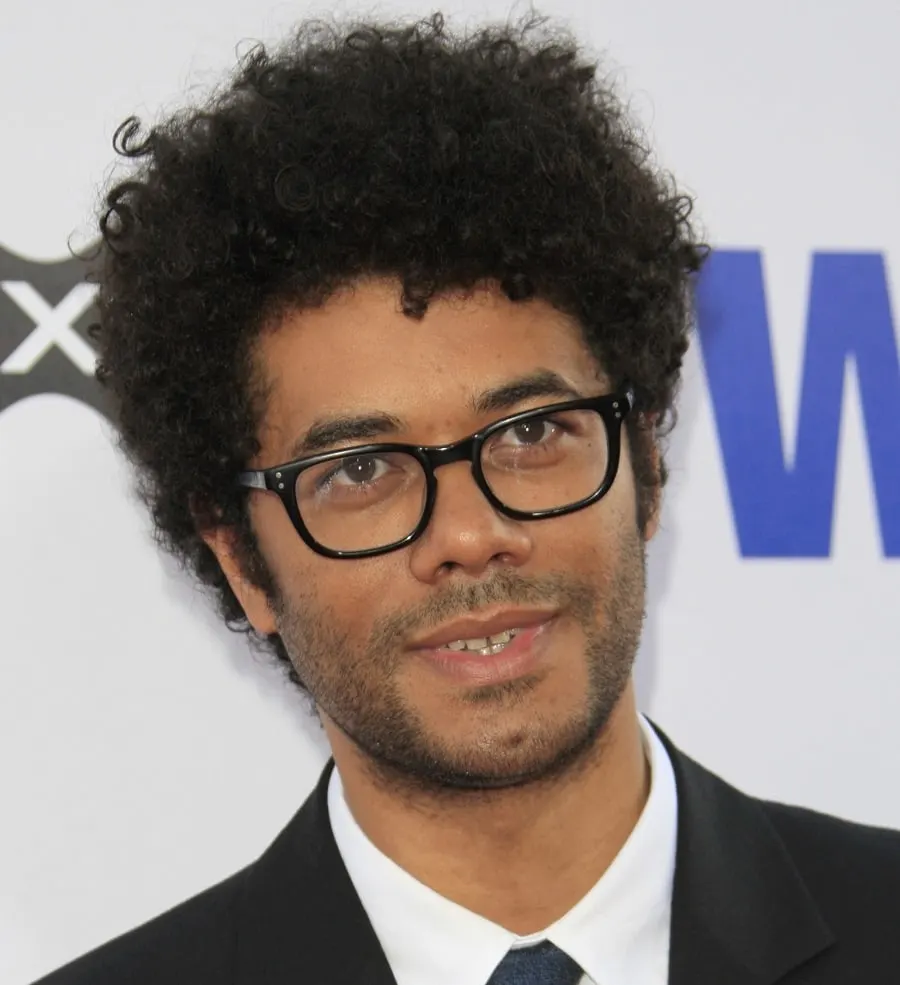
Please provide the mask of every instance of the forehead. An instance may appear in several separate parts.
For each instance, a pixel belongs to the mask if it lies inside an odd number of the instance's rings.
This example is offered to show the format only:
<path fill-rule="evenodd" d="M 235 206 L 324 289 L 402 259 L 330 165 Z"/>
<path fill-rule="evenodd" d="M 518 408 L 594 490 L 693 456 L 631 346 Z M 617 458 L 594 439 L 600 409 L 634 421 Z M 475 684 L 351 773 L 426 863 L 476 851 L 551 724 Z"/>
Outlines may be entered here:
<path fill-rule="evenodd" d="M 421 321 L 405 316 L 400 307 L 400 286 L 397 281 L 372 279 L 347 288 L 317 308 L 288 311 L 260 338 L 256 355 L 269 392 L 264 427 L 295 432 L 315 416 L 382 409 L 412 422 L 439 424 L 470 407 L 473 395 L 540 367 L 558 373 L 574 387 L 593 392 L 604 382 L 575 322 L 540 298 L 512 303 L 498 288 L 486 287 L 473 292 L 434 298 Z"/>

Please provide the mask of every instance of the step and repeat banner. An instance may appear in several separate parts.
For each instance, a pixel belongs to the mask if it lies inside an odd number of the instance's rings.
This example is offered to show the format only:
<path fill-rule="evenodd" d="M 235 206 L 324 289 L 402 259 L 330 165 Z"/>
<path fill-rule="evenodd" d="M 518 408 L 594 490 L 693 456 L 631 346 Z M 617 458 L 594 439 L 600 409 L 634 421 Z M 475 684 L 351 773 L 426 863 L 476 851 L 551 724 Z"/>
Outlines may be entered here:
<path fill-rule="evenodd" d="M 685 750 L 747 791 L 876 824 L 900 827 L 900 372 L 898 365 L 900 261 L 900 6 L 892 0 L 758 0 L 752 3 L 705 0 L 554 0 L 543 11 L 564 20 L 598 52 L 652 136 L 660 158 L 698 199 L 698 214 L 715 251 L 700 285 L 697 339 L 688 360 L 662 528 L 651 548 L 648 622 L 637 673 L 641 705 Z M 206 600 L 156 547 L 98 399 L 89 337 L 94 291 L 67 250 L 91 241 L 91 212 L 114 167 L 110 143 L 114 127 L 133 111 L 149 120 L 203 95 L 253 39 L 275 40 L 312 9 L 302 2 L 86 0 L 78 5 L 10 0 L 0 23 L 0 862 L 0 982 L 19 985 L 204 888 L 254 858 L 298 806 L 316 779 L 327 748 L 304 702 L 269 664 L 221 626 Z M 505 3 L 458 2 L 444 10 L 460 23 L 507 16 Z M 366 12 L 429 13 L 407 6 L 366 7 Z"/>

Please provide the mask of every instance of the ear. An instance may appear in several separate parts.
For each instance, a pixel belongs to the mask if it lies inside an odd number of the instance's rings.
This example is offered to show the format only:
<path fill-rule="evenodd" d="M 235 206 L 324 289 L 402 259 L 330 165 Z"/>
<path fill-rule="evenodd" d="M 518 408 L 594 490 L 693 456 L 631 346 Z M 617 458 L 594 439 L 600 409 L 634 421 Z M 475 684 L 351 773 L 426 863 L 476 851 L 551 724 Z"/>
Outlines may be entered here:
<path fill-rule="evenodd" d="M 258 634 L 265 636 L 277 632 L 276 619 L 269 599 L 265 592 L 247 577 L 237 555 L 234 530 L 224 526 L 216 526 L 200 532 L 203 539 L 215 555 L 230 586 L 238 600 L 250 624 Z"/>

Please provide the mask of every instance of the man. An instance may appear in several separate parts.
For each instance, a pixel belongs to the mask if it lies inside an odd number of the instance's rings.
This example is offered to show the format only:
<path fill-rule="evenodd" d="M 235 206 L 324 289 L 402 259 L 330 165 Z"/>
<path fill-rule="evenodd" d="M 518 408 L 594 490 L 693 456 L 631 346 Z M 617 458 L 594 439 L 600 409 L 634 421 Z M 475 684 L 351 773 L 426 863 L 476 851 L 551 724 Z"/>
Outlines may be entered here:
<path fill-rule="evenodd" d="M 313 701 L 334 755 L 311 797 L 262 858 L 223 883 L 43 980 L 51 984 L 478 985 L 521 982 L 647 985 L 892 982 L 900 977 L 894 896 L 900 886 L 900 836 L 752 799 L 701 769 L 636 712 L 631 673 L 643 619 L 645 544 L 657 528 L 666 470 L 659 441 L 670 418 L 690 323 L 691 285 L 704 253 L 689 224 L 690 205 L 652 165 L 640 138 L 574 43 L 535 22 L 455 38 L 438 17 L 405 28 L 303 29 L 278 53 L 255 50 L 217 98 L 140 136 L 134 120 L 120 130 L 120 150 L 135 161 L 134 174 L 111 190 L 102 223 L 100 374 L 115 402 L 125 449 L 137 464 L 160 538 L 214 592 L 226 621 L 267 644 Z"/>

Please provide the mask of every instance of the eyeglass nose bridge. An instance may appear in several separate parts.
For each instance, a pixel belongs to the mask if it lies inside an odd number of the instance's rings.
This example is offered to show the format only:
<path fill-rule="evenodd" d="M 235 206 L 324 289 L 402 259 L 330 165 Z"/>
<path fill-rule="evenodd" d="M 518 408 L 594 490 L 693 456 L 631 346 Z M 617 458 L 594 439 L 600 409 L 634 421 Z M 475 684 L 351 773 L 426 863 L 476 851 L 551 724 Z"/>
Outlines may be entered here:
<path fill-rule="evenodd" d="M 442 466 L 460 462 L 468 462 L 475 484 L 490 505 L 501 513 L 512 516 L 513 512 L 499 500 L 487 484 L 480 459 L 481 450 L 484 443 L 484 435 L 477 434 L 451 444 L 442 446 L 420 446 L 417 450 L 426 469 L 428 495 L 420 525 L 415 533 L 415 537 L 419 536 L 430 523 L 434 510 L 438 488 L 438 480 L 435 470 Z"/>
<path fill-rule="evenodd" d="M 421 450 L 432 471 L 442 466 L 462 461 L 468 461 L 475 468 L 477 473 L 478 468 L 476 459 L 481 443 L 477 437 L 469 437 L 449 445 L 434 447 L 426 447 Z"/>

